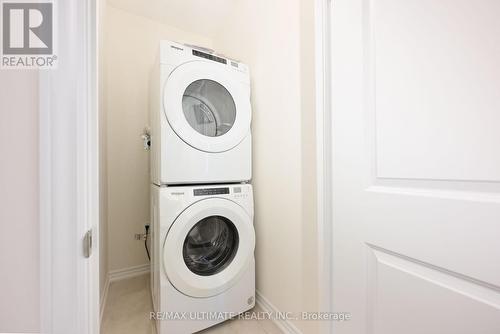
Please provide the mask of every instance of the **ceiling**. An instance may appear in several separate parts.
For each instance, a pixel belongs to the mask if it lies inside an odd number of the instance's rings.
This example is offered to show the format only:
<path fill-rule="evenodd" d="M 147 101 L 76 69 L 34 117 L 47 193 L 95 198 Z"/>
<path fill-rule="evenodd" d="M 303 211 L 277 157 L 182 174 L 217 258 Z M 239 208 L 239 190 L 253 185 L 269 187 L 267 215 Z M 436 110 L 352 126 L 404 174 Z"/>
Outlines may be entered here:
<path fill-rule="evenodd" d="M 232 10 L 235 10 L 237 1 L 233 0 L 132 0 L 107 0 L 107 3 L 113 6 L 175 27 L 185 31 L 203 35 L 210 38 L 216 35 L 222 29 L 223 24 L 230 14 Z"/>

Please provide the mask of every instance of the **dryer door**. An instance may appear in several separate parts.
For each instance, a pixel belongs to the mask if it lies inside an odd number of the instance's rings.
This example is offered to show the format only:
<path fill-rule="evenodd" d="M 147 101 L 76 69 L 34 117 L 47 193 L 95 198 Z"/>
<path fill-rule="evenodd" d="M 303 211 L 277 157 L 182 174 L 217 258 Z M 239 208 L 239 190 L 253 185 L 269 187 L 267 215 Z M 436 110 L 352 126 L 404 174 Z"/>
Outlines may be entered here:
<path fill-rule="evenodd" d="M 164 269 L 170 281 L 177 290 L 186 295 L 194 297 L 208 297 L 216 295 L 226 290 L 236 283 L 248 267 L 254 256 L 255 234 L 251 218 L 241 206 L 229 200 L 220 198 L 210 198 L 194 203 L 180 214 L 171 226 L 164 243 L 163 252 L 163 261 Z"/>
<path fill-rule="evenodd" d="M 166 117 L 174 132 L 185 142 L 196 149 L 208 152 L 221 152 L 229 150 L 236 146 L 243 140 L 250 130 L 251 114 L 249 87 L 236 79 L 239 73 L 229 71 L 217 64 L 201 61 L 192 61 L 177 67 L 171 74 L 165 84 L 163 95 L 163 106 Z"/>

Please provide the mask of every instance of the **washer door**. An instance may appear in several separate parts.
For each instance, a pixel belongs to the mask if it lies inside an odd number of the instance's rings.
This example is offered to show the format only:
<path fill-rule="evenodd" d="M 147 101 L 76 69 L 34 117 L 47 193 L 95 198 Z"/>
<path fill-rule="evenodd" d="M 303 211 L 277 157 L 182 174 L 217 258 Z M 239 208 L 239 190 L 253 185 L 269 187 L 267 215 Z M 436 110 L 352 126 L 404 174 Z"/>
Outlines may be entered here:
<path fill-rule="evenodd" d="M 220 65 L 199 61 L 192 61 L 178 67 L 171 73 L 164 87 L 163 103 L 165 114 L 170 125 L 174 131 L 184 142 L 197 149 L 207 152 L 221 152 L 229 150 L 236 146 L 243 140 L 250 130 L 251 114 L 250 98 L 244 84 L 236 80 L 233 73 L 223 69 Z"/>
<path fill-rule="evenodd" d="M 208 297 L 216 295 L 226 290 L 236 283 L 247 268 L 254 256 L 255 234 L 251 218 L 241 206 L 229 200 L 218 198 L 210 198 L 194 203 L 180 214 L 171 226 L 164 243 L 163 252 L 163 263 L 165 271 L 170 281 L 177 290 L 186 295 L 194 297 Z"/>

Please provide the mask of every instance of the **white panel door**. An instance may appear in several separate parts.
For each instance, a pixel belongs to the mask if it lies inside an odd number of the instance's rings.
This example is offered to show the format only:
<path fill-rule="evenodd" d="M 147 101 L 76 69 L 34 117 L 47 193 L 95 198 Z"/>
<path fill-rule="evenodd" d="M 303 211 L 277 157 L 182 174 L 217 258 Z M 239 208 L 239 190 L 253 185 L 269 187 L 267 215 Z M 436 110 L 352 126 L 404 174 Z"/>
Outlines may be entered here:
<path fill-rule="evenodd" d="M 500 18 L 500 0 L 334 0 L 332 13 L 333 216 L 333 305 L 336 312 L 351 312 L 352 321 L 334 322 L 335 334 L 500 334 Z"/>

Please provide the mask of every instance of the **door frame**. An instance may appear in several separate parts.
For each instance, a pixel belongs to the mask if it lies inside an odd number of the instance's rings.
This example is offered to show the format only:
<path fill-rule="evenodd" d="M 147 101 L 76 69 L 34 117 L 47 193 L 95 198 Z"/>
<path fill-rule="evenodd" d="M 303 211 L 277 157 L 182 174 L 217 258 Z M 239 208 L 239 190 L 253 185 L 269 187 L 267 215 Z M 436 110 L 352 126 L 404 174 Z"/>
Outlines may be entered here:
<path fill-rule="evenodd" d="M 69 0 L 58 2 L 55 14 L 56 30 L 68 32 L 58 34 L 58 68 L 39 71 L 39 181 L 40 261 L 40 332 L 48 334 L 70 333 L 81 334 L 99 334 L 99 166 L 97 88 L 97 12 L 98 0 Z M 93 229 L 92 256 L 87 260 L 83 254 L 83 237 L 88 229 Z"/>
<path fill-rule="evenodd" d="M 333 217 L 332 200 L 333 194 L 332 175 L 333 170 L 332 119 L 333 113 L 331 100 L 332 92 L 331 61 L 333 52 L 331 36 L 331 25 L 333 5 L 333 0 L 315 0 L 315 74 L 316 94 L 315 98 L 316 108 L 316 136 L 317 212 L 318 261 L 319 311 L 324 312 L 333 312 L 332 287 L 334 283 L 332 278 L 333 262 Z M 333 324 L 329 321 L 320 322 L 320 333 L 333 333 Z"/>

